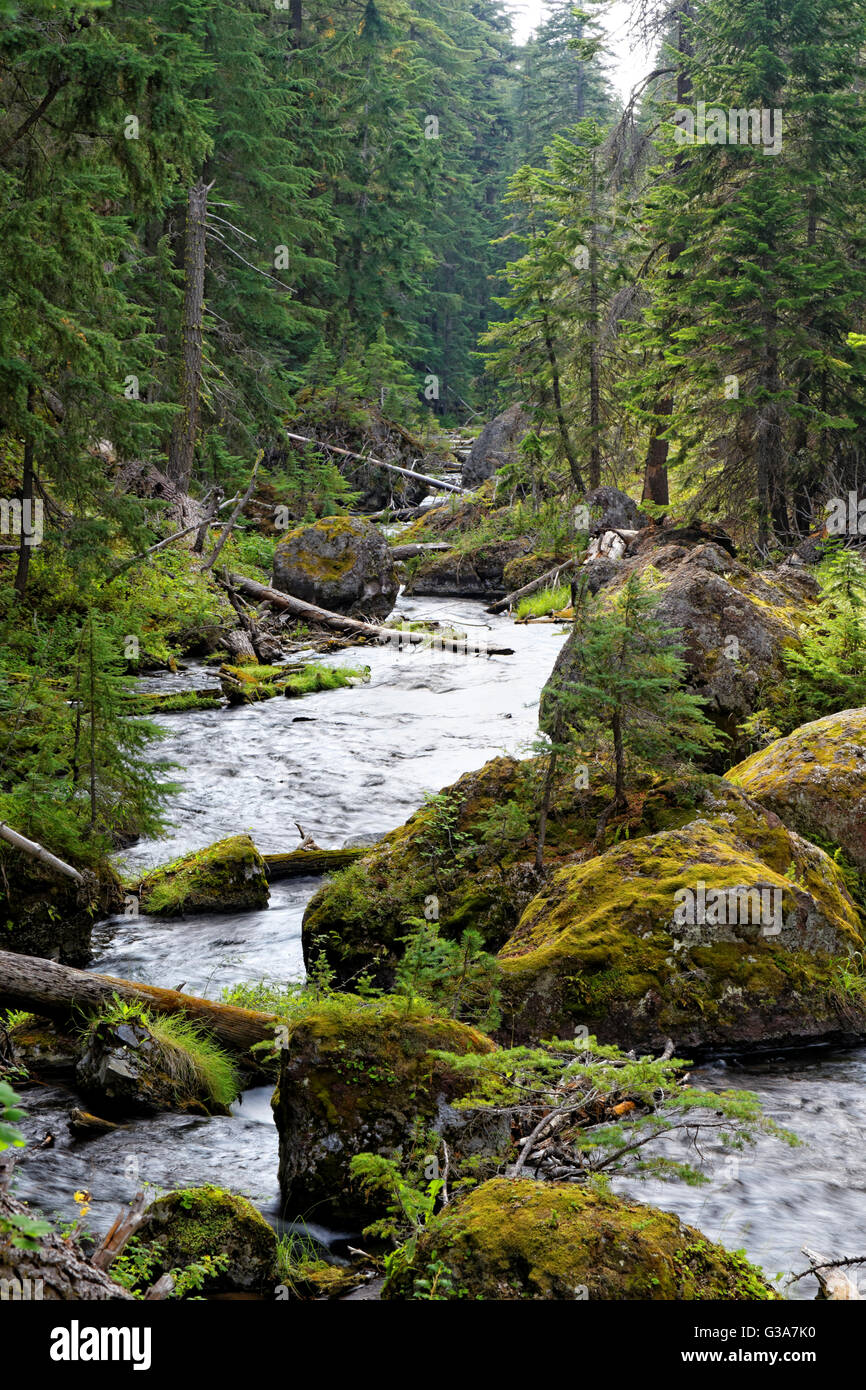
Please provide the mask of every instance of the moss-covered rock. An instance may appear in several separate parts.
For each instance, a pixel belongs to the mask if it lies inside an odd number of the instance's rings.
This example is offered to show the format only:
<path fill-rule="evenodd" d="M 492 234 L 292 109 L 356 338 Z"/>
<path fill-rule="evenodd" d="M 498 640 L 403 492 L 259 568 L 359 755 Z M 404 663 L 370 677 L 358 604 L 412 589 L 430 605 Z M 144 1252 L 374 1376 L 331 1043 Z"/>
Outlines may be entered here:
<path fill-rule="evenodd" d="M 208 1185 L 169 1192 L 149 1206 L 136 1236 L 156 1257 L 152 1277 L 154 1281 L 163 1273 L 200 1263 L 207 1256 L 224 1255 L 228 1257 L 228 1269 L 206 1279 L 202 1289 L 206 1293 L 221 1291 L 270 1292 L 276 1284 L 277 1241 L 274 1231 L 248 1199 L 215 1186 Z"/>
<path fill-rule="evenodd" d="M 0 949 L 57 961 L 62 964 L 79 967 L 86 965 L 92 957 L 91 934 L 94 921 L 123 909 L 124 891 L 115 869 L 106 864 L 82 871 L 83 884 L 56 873 L 5 845 L 0 850 Z"/>
<path fill-rule="evenodd" d="M 197 1061 L 199 1057 L 195 1039 L 167 1037 L 161 1018 L 149 1021 L 142 1016 L 123 1021 L 103 1019 L 94 1023 L 87 1032 L 75 1069 L 76 1088 L 101 1112 L 112 1117 L 180 1110 L 203 1115 L 228 1113 L 228 1105 L 237 1092 L 230 1063 L 226 1062 L 219 1072 L 219 1093 L 215 1095 L 212 1077 Z M 204 1046 L 209 1050 L 214 1046 L 205 1042 Z"/>
<path fill-rule="evenodd" d="M 660 594 L 655 616 L 668 628 L 680 632 L 689 690 L 707 701 L 707 714 L 729 735 L 732 747 L 738 747 L 737 725 L 759 706 L 763 690 L 784 675 L 784 651 L 798 643 L 799 629 L 817 596 L 817 584 L 806 572 L 787 565 L 772 571 L 754 573 L 716 544 L 708 543 L 692 547 L 676 543 L 646 548 L 617 566 L 615 579 L 603 591 L 613 599 L 630 574 L 638 573 Z M 580 656 L 571 637 L 562 648 L 541 699 L 541 726 L 548 729 L 552 712 L 551 691 L 564 679 Z"/>
<path fill-rule="evenodd" d="M 275 549 L 273 587 L 332 612 L 379 620 L 386 617 L 394 607 L 400 585 L 388 541 L 369 523 L 350 517 L 331 517 L 290 531 Z"/>
<path fill-rule="evenodd" d="M 224 664 L 220 667 L 221 689 L 230 705 L 255 703 L 278 696 L 296 698 L 323 691 L 345 688 L 357 682 L 369 679 L 370 667 L 325 666 L 317 663 L 298 663 L 289 666 L 257 665 L 235 666 Z"/>
<path fill-rule="evenodd" d="M 619 1301 L 768 1300 L 778 1297 L 761 1274 L 740 1252 L 731 1253 L 666 1212 L 577 1187 L 497 1178 L 474 1189 L 465 1199 L 444 1209 L 421 1234 L 412 1265 L 398 1274 L 385 1289 L 384 1298 L 413 1298 L 415 1279 L 436 1280 L 438 1297 L 492 1300 L 592 1300 Z"/>
<path fill-rule="evenodd" d="M 191 853 L 148 874 L 139 885 L 141 911 L 149 914 L 170 916 L 196 912 L 230 912 L 252 910 L 267 906 L 269 893 L 264 860 L 248 835 L 242 834 L 219 841 L 205 849 Z"/>
<path fill-rule="evenodd" d="M 423 559 L 414 569 L 406 589 L 407 593 L 419 596 L 434 597 L 489 598 L 500 596 L 505 590 L 504 570 L 510 563 L 527 554 L 529 542 L 521 539 L 506 539 L 498 541 L 491 541 L 453 551 L 433 554 Z"/>
<path fill-rule="evenodd" d="M 503 585 L 507 592 L 511 593 L 538 578 L 552 569 L 559 558 L 551 553 L 533 553 L 528 555 L 521 555 L 510 561 L 503 567 Z"/>
<path fill-rule="evenodd" d="M 584 864 L 562 869 L 526 909 L 513 936 L 500 953 L 511 1016 L 504 1025 L 519 1040 L 570 1034 L 582 1024 L 604 1041 L 657 1048 L 673 1037 L 679 1052 L 803 1044 L 821 1039 L 860 1036 L 866 1029 L 863 996 L 845 994 L 838 963 L 862 948 L 858 913 L 832 860 L 745 796 L 719 792 L 716 813 L 682 827 L 621 844 Z M 734 893 L 735 889 L 760 890 L 756 898 Z"/>
<path fill-rule="evenodd" d="M 840 847 L 862 875 L 866 875 L 866 708 L 842 711 L 804 725 L 732 768 L 727 777 L 802 834 Z"/>
<path fill-rule="evenodd" d="M 497 951 L 505 944 L 542 882 L 534 866 L 538 809 L 547 760 L 499 757 L 459 779 L 397 829 L 386 835 L 354 866 L 333 876 L 309 902 L 303 921 L 303 947 L 308 965 L 321 952 L 344 984 L 363 969 L 371 968 L 379 982 L 389 987 L 409 918 L 437 912 L 442 936 L 456 940 L 468 926 L 481 932 L 488 950 Z M 721 802 L 739 799 L 720 778 L 668 778 L 646 774 L 638 778 L 628 811 L 608 821 L 607 835 L 636 837 L 683 825 Z M 594 855 L 597 821 L 613 795 L 608 773 L 595 765 L 583 790 L 564 766 L 554 787 L 547 828 L 544 860 L 548 870 Z M 508 812 L 512 819 L 491 824 L 490 816 Z"/>
<path fill-rule="evenodd" d="M 459 1053 L 492 1051 L 494 1044 L 481 1033 L 461 1023 L 408 1009 L 402 1001 L 385 998 L 369 1001 L 342 996 L 313 1007 L 290 1026 L 282 1051 L 279 1084 L 272 1101 L 279 1138 L 279 1174 L 284 1213 L 290 1217 L 328 1216 L 353 1222 L 384 1214 L 384 1200 L 366 1193 L 350 1178 L 350 1159 L 363 1152 L 389 1154 L 422 1142 L 426 1131 L 462 1133 L 468 1122 L 448 1104 L 465 1093 L 466 1085 L 445 1063 L 430 1054 L 437 1049 Z"/>
<path fill-rule="evenodd" d="M 80 1040 L 70 1032 L 62 1030 L 55 1021 L 45 1018 L 31 1015 L 9 1028 L 9 1035 L 14 1051 L 16 1063 L 24 1067 L 30 1078 L 40 1080 L 45 1078 L 71 1075 L 74 1071 L 80 1052 Z"/>

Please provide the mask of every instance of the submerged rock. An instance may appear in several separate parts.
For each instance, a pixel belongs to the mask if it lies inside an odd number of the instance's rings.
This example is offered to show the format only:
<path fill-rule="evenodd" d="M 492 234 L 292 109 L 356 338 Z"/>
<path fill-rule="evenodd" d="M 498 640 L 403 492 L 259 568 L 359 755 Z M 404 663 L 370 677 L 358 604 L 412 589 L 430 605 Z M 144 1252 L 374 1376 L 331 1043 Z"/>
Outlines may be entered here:
<path fill-rule="evenodd" d="M 841 711 L 803 725 L 731 769 L 726 777 L 803 834 L 839 846 L 862 874 L 866 874 L 866 708 Z"/>
<path fill-rule="evenodd" d="M 437 1288 L 441 1297 L 492 1300 L 617 1300 L 621 1301 L 768 1300 L 778 1297 L 759 1270 L 738 1253 L 729 1252 L 683 1223 L 673 1214 L 580 1187 L 496 1178 L 475 1188 L 466 1198 L 443 1209 L 421 1232 L 412 1264 L 398 1272 L 383 1292 L 386 1299 L 412 1298 L 415 1279 L 431 1277 L 430 1265 L 438 1267 Z"/>
<path fill-rule="evenodd" d="M 824 852 L 783 827 L 778 818 L 745 797 L 719 792 L 716 813 L 682 827 L 624 843 L 585 863 L 561 869 L 528 907 L 500 956 L 509 1011 L 502 1029 L 519 1042 L 572 1034 L 581 1025 L 606 1042 L 659 1049 L 672 1037 L 678 1052 L 802 1045 L 816 1041 L 859 1037 L 866 1033 L 866 1000 L 844 989 L 841 966 L 863 948 L 858 914 L 836 866 Z"/>
<path fill-rule="evenodd" d="M 385 1213 L 387 1198 L 366 1193 L 350 1175 L 351 1158 L 365 1151 L 387 1155 L 422 1142 L 428 1130 L 458 1136 L 467 1132 L 468 1118 L 453 1109 L 450 1102 L 466 1093 L 466 1084 L 433 1051 L 438 1049 L 458 1053 L 493 1051 L 494 1044 L 480 1032 L 455 1021 L 410 1010 L 403 1001 L 386 998 L 370 1001 L 343 996 L 312 1008 L 290 1027 L 282 1052 L 279 1082 L 272 1101 L 279 1138 L 279 1176 L 284 1212 L 288 1218 L 315 1213 L 339 1220 L 362 1221 Z"/>
<path fill-rule="evenodd" d="M 267 906 L 269 894 L 265 861 L 247 834 L 241 834 L 219 841 L 205 849 L 193 852 L 147 875 L 139 885 L 140 909 L 147 914 L 169 916 L 197 912 L 232 912 L 253 910 Z"/>
<path fill-rule="evenodd" d="M 277 1282 L 276 1271 L 277 1243 L 274 1230 L 248 1199 L 211 1185 L 171 1191 L 148 1206 L 144 1220 L 136 1234 L 140 1243 L 148 1247 L 156 1259 L 151 1278 L 154 1283 L 163 1273 L 201 1263 L 205 1256 L 228 1256 L 227 1268 L 207 1277 L 202 1287 L 205 1294 L 221 1291 L 272 1292 Z"/>
<path fill-rule="evenodd" d="M 380 532 L 368 522 L 348 517 L 331 517 L 291 530 L 275 549 L 273 588 L 332 612 L 378 621 L 387 617 L 394 607 L 399 589 L 399 581 L 390 546 Z"/>

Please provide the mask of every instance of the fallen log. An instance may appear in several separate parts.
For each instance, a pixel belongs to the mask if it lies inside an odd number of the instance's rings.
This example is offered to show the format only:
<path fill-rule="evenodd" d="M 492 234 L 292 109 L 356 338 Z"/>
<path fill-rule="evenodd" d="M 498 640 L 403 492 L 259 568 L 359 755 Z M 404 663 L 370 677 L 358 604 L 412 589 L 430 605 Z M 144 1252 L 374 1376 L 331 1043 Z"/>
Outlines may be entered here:
<path fill-rule="evenodd" d="M 241 592 L 260 601 L 264 600 L 296 617 L 353 635 L 372 638 L 381 644 L 398 646 L 431 646 L 456 653 L 484 655 L 513 655 L 513 649 L 502 647 L 491 647 L 471 639 L 436 638 L 424 632 L 382 627 L 328 611 L 293 596 L 232 573 L 229 578 L 231 584 Z"/>
<path fill-rule="evenodd" d="M 84 879 L 81 873 L 73 867 L 56 857 L 37 843 L 28 839 L 4 823 L 0 822 L 0 837 L 18 849 L 52 868 L 63 875 L 71 878 L 80 884 L 84 884 Z"/>
<path fill-rule="evenodd" d="M 364 455 L 308 437 L 286 432 L 286 438 L 310 444 L 359 461 L 365 464 L 371 464 L 435 487 L 461 494 L 466 494 L 468 490 L 459 485 L 428 475 L 380 460 L 370 455 Z"/>
<path fill-rule="evenodd" d="M 82 1010 L 99 1010 L 117 996 L 126 1001 L 142 1003 L 153 1012 L 163 1014 L 183 1013 L 227 1048 L 239 1054 L 247 1054 L 253 1044 L 274 1038 L 279 1019 L 274 1015 L 223 1004 L 175 991 L 64 966 L 50 960 L 0 951 L 0 1008 L 22 1009 L 66 1022 L 73 1017 L 80 1021 Z M 252 1059 L 245 1055 L 244 1059 L 248 1064 Z"/>
<path fill-rule="evenodd" d="M 263 855 L 267 876 L 270 880 L 309 875 L 321 875 L 346 866 L 370 852 L 368 848 L 347 848 L 343 849 L 299 849 L 291 852 Z"/>
<path fill-rule="evenodd" d="M 548 582 L 552 582 L 562 574 L 570 571 L 578 562 L 578 557 L 562 562 L 520 588 L 508 594 L 487 607 L 486 611 L 493 614 L 502 612 L 513 606 L 514 601 L 544 587 Z"/>

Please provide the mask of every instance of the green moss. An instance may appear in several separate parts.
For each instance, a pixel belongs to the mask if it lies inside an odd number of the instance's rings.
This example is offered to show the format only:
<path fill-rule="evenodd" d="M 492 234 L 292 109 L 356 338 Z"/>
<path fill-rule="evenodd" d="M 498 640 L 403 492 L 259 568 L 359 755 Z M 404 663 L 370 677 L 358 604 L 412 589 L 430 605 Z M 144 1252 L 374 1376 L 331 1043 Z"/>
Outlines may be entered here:
<path fill-rule="evenodd" d="M 159 1198 L 148 1207 L 139 1238 L 158 1252 L 160 1270 L 164 1271 L 199 1263 L 205 1255 L 229 1254 L 229 1267 L 227 1276 L 209 1280 L 205 1287 L 210 1290 L 220 1287 L 262 1288 L 276 1273 L 277 1242 L 274 1232 L 248 1198 L 211 1185 L 173 1191 Z"/>
<path fill-rule="evenodd" d="M 700 821 L 617 847 L 584 864 L 562 869 L 528 907 L 500 956 L 517 1037 L 537 1037 L 551 1031 L 569 1033 L 578 1022 L 608 1041 L 655 1043 L 673 1035 L 680 1047 L 745 1041 L 766 1029 L 769 1036 L 840 1030 L 852 1021 L 840 1017 L 837 960 L 862 948 L 858 916 L 838 869 L 824 853 L 772 823 L 744 800 L 710 822 Z M 694 889 L 701 880 L 714 890 L 760 885 L 780 893 L 784 928 L 778 937 L 762 934 L 760 924 L 676 925 L 677 890 Z"/>
<path fill-rule="evenodd" d="M 185 856 L 147 875 L 139 886 L 141 910 L 152 915 L 173 915 L 193 911 L 227 911 L 259 908 L 267 905 L 269 895 L 264 860 L 248 835 L 236 835 Z"/>
<path fill-rule="evenodd" d="M 384 1292 L 387 1298 L 412 1298 L 414 1281 L 434 1262 L 442 1261 L 449 1271 L 451 1296 L 487 1300 L 647 1300 L 684 1301 L 707 1300 L 769 1300 L 778 1297 L 757 1268 L 750 1264 L 741 1252 L 732 1253 L 711 1242 L 671 1214 L 572 1185 L 562 1185 L 496 1178 L 475 1189 L 460 1203 L 449 1205 L 431 1222 L 420 1237 L 412 1266 L 400 1272 Z"/>

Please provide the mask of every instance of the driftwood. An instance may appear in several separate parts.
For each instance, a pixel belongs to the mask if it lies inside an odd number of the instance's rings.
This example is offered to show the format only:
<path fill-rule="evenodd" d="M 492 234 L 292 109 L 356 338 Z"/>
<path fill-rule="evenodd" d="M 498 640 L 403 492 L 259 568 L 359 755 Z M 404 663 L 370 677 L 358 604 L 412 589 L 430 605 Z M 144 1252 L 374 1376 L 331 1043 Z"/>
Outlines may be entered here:
<path fill-rule="evenodd" d="M 64 966 L 49 960 L 8 952 L 0 952 L 0 1008 L 20 1008 L 63 1021 L 79 1015 L 81 1009 L 98 1010 L 117 996 L 126 1001 L 141 1003 L 154 1012 L 164 1014 L 183 1013 L 227 1048 L 240 1054 L 247 1054 L 252 1044 L 273 1039 L 275 1026 L 279 1021 L 276 1015 L 231 1006 L 175 991 Z"/>
<path fill-rule="evenodd" d="M 386 462 L 369 455 L 364 455 L 307 437 L 286 432 L 286 437 L 293 440 L 310 444 L 359 461 L 365 464 L 371 464 L 441 489 L 465 495 L 469 491 L 459 485 Z"/>
<path fill-rule="evenodd" d="M 369 848 L 317 849 L 299 849 L 292 852 L 264 855 L 267 876 L 271 880 L 308 875 L 320 875 L 346 866 L 370 852 Z"/>
<path fill-rule="evenodd" d="M 84 878 L 80 872 L 52 854 L 36 842 L 30 840 L 20 834 L 4 823 L 0 822 L 0 837 L 18 849 L 52 868 L 63 875 L 71 878 L 80 884 L 84 884 Z"/>
<path fill-rule="evenodd" d="M 241 592 L 259 601 L 265 601 L 297 617 L 352 635 L 373 638 L 381 643 L 398 646 L 431 646 L 456 653 L 486 655 L 513 655 L 513 649 L 502 647 L 490 647 L 469 639 L 438 638 L 422 631 L 388 628 L 370 624 L 342 615 L 333 613 L 239 575 L 233 574 L 228 577 L 231 584 Z"/>
<path fill-rule="evenodd" d="M 229 632 L 224 639 L 226 648 L 234 659 L 233 665 L 254 664 L 259 660 L 249 635 L 244 629 L 240 627 Z"/>
<path fill-rule="evenodd" d="M 115 1258 L 120 1255 L 131 1237 L 142 1223 L 149 1198 L 144 1191 L 139 1191 L 127 1209 L 121 1211 L 107 1234 L 91 1258 L 92 1264 L 103 1271 L 107 1270 Z"/>
<path fill-rule="evenodd" d="M 575 559 L 564 561 L 522 587 L 508 594 L 487 607 L 486 611 L 490 613 L 500 613 L 513 606 L 514 601 L 544 587 L 548 582 L 553 581 L 560 575 L 571 570 L 579 562 Z"/>
<path fill-rule="evenodd" d="M 818 1281 L 823 1299 L 831 1301 L 862 1301 L 862 1296 L 856 1284 L 843 1272 L 843 1266 L 859 1264 L 863 1264 L 865 1260 L 851 1259 L 836 1260 L 803 1246 L 802 1251 L 810 1262 L 811 1268 L 798 1277 L 804 1277 L 805 1273 L 814 1274 Z"/>

